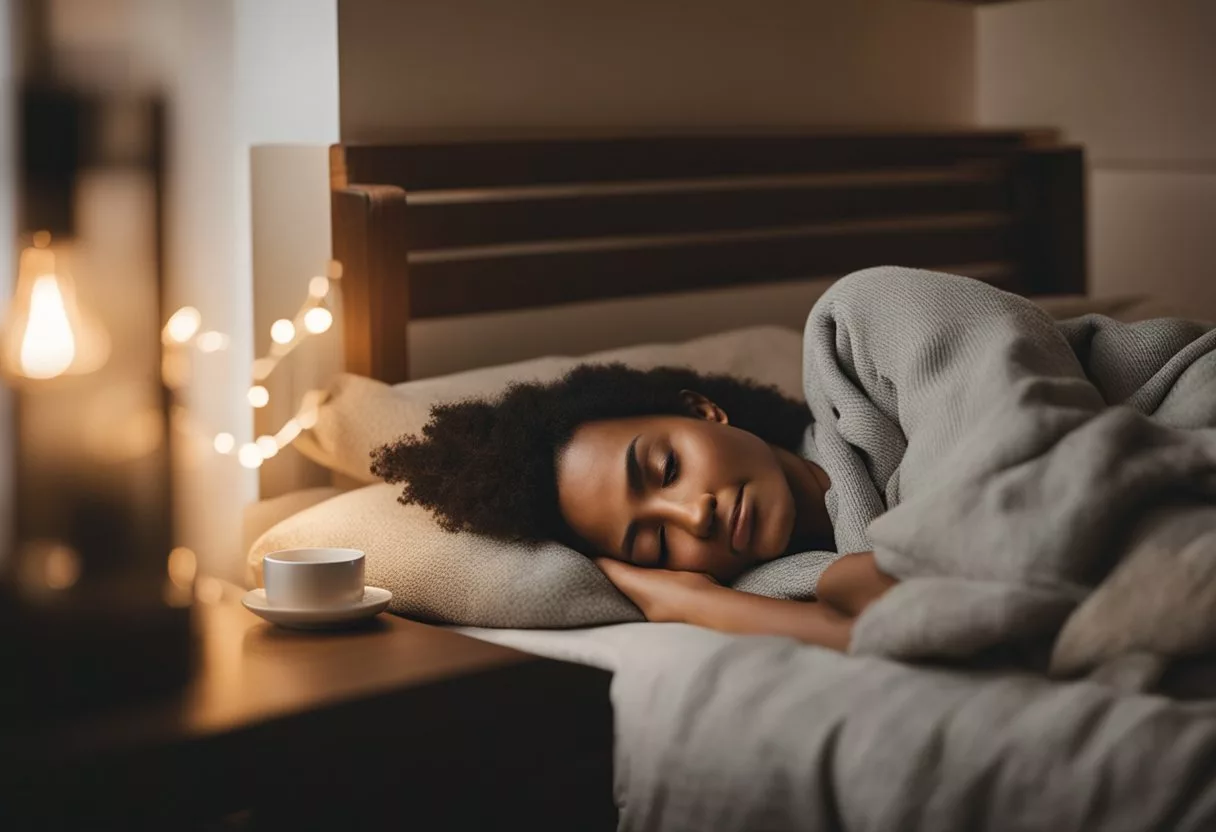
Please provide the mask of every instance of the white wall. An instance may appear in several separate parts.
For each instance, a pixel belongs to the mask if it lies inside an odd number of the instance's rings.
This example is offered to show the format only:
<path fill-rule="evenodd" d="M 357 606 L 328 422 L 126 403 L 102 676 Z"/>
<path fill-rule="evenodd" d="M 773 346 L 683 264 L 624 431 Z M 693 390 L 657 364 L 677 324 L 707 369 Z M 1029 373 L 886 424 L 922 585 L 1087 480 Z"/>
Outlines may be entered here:
<path fill-rule="evenodd" d="M 235 581 L 244 579 L 240 520 L 245 506 L 258 497 L 257 475 L 240 468 L 234 458 L 213 454 L 209 440 L 217 430 L 230 430 L 242 443 L 254 437 L 252 415 L 244 396 L 254 353 L 253 259 L 250 156 L 253 145 L 276 142 L 330 143 L 338 139 L 336 0 L 184 0 L 186 35 L 176 98 L 179 115 L 177 170 L 181 177 L 175 206 L 181 209 L 177 238 L 182 246 L 174 296 L 179 303 L 198 305 L 206 321 L 232 335 L 232 345 L 213 375 L 199 375 L 191 401 L 200 428 L 192 454 L 187 455 L 179 472 L 187 497 L 181 519 L 184 539 L 201 553 L 206 569 Z M 305 286 L 311 272 L 299 276 Z"/>
<path fill-rule="evenodd" d="M 1074 0 L 1054 2 L 1034 1 L 981 8 L 977 14 L 977 113 L 984 125 L 1039 123 L 1062 126 L 1069 138 L 1086 145 L 1090 164 L 1089 198 L 1092 289 L 1099 294 L 1150 293 L 1192 315 L 1216 318 L 1216 280 L 1212 279 L 1216 257 L 1216 94 L 1211 87 L 1216 74 L 1216 4 L 1208 0 Z"/>
<path fill-rule="evenodd" d="M 696 128 L 822 124 L 966 124 L 973 116 L 973 10 L 963 5 L 919 0 L 591 0 L 444 0 L 342 0 L 340 11 L 342 136 L 347 140 L 398 138 L 407 133 L 500 132 L 519 128 L 622 129 L 630 132 Z"/>
<path fill-rule="evenodd" d="M 902 0 L 577 0 L 445 0 L 342 0 L 339 11 L 342 140 L 496 136 L 536 132 L 630 134 L 817 126 L 958 126 L 974 122 L 974 11 L 964 4 Z M 544 353 L 578 354 L 645 339 L 673 340 L 756 322 L 780 322 L 799 327 L 820 286 L 795 284 L 682 297 L 628 301 L 417 323 L 410 328 L 411 374 L 419 377 Z"/>

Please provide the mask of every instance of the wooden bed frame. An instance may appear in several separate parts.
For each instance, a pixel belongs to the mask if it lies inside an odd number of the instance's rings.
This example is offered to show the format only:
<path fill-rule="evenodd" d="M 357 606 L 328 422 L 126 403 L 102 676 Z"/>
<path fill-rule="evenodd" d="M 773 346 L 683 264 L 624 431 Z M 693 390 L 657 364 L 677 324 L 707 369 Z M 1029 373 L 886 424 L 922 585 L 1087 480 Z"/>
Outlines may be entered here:
<path fill-rule="evenodd" d="M 331 149 L 333 255 L 342 263 L 346 366 L 349 371 L 393 383 L 408 379 L 407 330 L 411 320 L 540 307 L 624 297 L 838 276 L 860 268 L 890 263 L 968 274 L 1024 295 L 1084 294 L 1086 283 L 1083 153 L 1048 130 L 962 130 L 947 132 L 877 132 L 337 145 Z"/>

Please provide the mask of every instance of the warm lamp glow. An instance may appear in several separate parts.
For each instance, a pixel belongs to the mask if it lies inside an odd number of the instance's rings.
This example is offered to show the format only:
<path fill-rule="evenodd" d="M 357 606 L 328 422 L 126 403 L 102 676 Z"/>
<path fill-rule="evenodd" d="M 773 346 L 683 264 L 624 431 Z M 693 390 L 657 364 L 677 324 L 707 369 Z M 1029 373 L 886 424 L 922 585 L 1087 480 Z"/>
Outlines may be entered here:
<path fill-rule="evenodd" d="M 322 306 L 318 306 L 308 310 L 304 316 L 304 324 L 309 333 L 314 334 L 320 334 L 326 332 L 332 324 L 333 320 L 332 313 L 326 308 Z"/>
<path fill-rule="evenodd" d="M 284 319 L 279 319 L 272 324 L 271 329 L 271 337 L 274 342 L 281 345 L 287 344 L 294 340 L 296 333 L 294 324 L 290 320 Z"/>
<path fill-rule="evenodd" d="M 215 449 L 218 453 L 226 455 L 232 452 L 235 447 L 235 438 L 231 433 L 223 432 L 215 436 L 213 444 Z"/>
<path fill-rule="evenodd" d="M 68 319 L 64 299 L 57 277 L 52 273 L 37 277 L 32 289 L 26 329 L 20 345 L 20 367 L 23 375 L 37 379 L 53 378 L 66 372 L 76 356 L 76 340 Z"/>
<path fill-rule="evenodd" d="M 75 304 L 74 286 L 51 247 L 49 234 L 41 233 L 35 236 L 34 245 L 22 252 L 15 295 L 4 323 L 3 334 L 3 359 L 5 369 L 12 374 L 38 380 L 51 379 L 67 373 L 86 373 L 97 369 L 105 363 L 109 353 L 109 340 L 99 325 L 82 317 Z"/>
<path fill-rule="evenodd" d="M 309 295 L 315 298 L 324 298 L 329 292 L 329 278 L 322 276 L 312 277 L 309 283 Z"/>

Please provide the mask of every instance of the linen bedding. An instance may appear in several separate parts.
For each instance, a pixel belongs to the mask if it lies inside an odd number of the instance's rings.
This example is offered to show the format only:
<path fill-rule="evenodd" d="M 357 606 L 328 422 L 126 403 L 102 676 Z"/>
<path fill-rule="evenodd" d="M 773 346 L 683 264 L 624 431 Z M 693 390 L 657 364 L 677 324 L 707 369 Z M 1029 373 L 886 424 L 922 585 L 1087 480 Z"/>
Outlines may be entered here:
<path fill-rule="evenodd" d="M 1023 299 L 960 278 L 902 269 L 879 269 L 853 275 L 835 285 L 811 312 L 804 339 L 804 385 L 815 419 L 805 450 L 833 477 L 828 499 L 842 552 L 874 550 L 881 566 L 902 581 L 861 616 L 848 656 L 775 638 L 734 637 L 677 625 L 622 624 L 560 639 L 536 633 L 526 648 L 612 667 L 617 733 L 616 791 L 624 830 L 887 829 L 1216 829 L 1216 702 L 1186 703 L 1142 692 L 1162 682 L 1171 665 L 1192 664 L 1211 652 L 1216 614 L 1216 334 L 1207 326 L 1166 319 L 1127 325 L 1094 315 L 1058 324 Z"/>

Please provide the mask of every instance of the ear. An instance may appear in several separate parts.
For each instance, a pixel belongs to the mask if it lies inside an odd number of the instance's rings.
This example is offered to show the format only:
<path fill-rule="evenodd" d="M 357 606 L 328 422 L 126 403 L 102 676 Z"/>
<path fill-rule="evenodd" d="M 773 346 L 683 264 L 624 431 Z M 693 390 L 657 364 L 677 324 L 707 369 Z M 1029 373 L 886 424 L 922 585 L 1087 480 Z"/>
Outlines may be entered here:
<path fill-rule="evenodd" d="M 725 425 L 730 424 L 727 413 L 705 396 L 697 392 L 685 389 L 681 391 L 681 395 L 691 414 L 702 419 Z"/>

